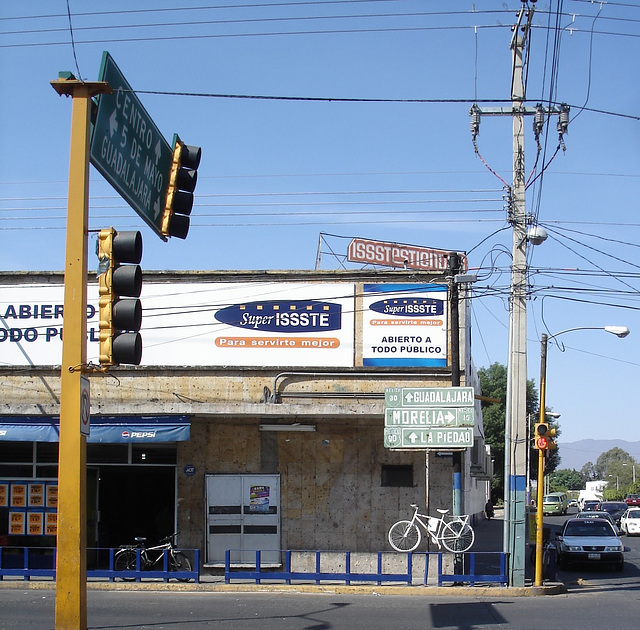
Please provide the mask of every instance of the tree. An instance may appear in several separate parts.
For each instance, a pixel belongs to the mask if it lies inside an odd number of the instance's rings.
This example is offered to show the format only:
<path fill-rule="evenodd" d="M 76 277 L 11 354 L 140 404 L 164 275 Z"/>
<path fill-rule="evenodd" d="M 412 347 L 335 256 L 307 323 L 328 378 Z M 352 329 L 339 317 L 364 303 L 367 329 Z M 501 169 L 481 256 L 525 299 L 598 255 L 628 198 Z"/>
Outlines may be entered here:
<path fill-rule="evenodd" d="M 608 482 L 608 496 L 616 494 L 616 498 L 623 498 L 633 485 L 633 475 L 637 465 L 634 458 L 627 452 L 617 446 L 599 455 L 594 468 L 594 472 L 597 478 Z"/>
<path fill-rule="evenodd" d="M 597 473 L 596 475 L 595 467 L 593 463 L 589 461 L 582 467 L 580 472 L 584 477 L 586 481 L 592 481 L 597 479 Z"/>
<path fill-rule="evenodd" d="M 582 474 L 574 469 L 561 469 L 555 471 L 550 477 L 550 491 L 554 492 L 584 489 L 586 480 Z"/>
<path fill-rule="evenodd" d="M 503 496 L 504 490 L 504 464 L 506 407 L 507 377 L 507 367 L 498 363 L 494 363 L 487 368 L 482 368 L 478 370 L 483 396 L 499 400 L 499 402 L 489 404 L 483 408 L 483 420 L 485 436 L 485 442 L 491 446 L 491 452 L 494 463 L 494 477 L 492 481 L 492 491 L 495 495 Z M 539 407 L 538 394 L 533 380 L 527 380 L 526 420 L 532 424 L 536 421 Z M 558 450 L 548 452 L 545 469 L 547 473 L 555 470 L 560 460 Z M 530 469 L 532 478 L 537 478 L 537 457 L 530 457 Z"/>
<path fill-rule="evenodd" d="M 608 474 L 612 474 L 615 470 L 617 471 L 622 468 L 622 463 L 634 463 L 634 459 L 629 453 L 618 447 L 615 447 L 601 454 L 598 458 L 594 467 L 597 478 L 606 480 Z M 629 471 L 629 476 L 632 474 Z"/>

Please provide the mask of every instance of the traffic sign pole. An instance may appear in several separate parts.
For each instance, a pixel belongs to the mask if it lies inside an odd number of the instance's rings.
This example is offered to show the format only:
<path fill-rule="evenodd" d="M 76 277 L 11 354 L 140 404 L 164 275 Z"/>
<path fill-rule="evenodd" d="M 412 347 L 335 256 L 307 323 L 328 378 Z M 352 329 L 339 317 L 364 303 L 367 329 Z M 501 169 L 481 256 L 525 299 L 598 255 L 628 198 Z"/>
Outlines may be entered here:
<path fill-rule="evenodd" d="M 90 119 L 93 96 L 111 91 L 109 85 L 103 82 L 84 82 L 76 80 L 70 73 L 64 73 L 70 78 L 50 82 L 58 94 L 73 97 L 72 113 L 64 285 L 64 313 L 61 382 L 57 530 L 55 626 L 57 630 L 85 630 L 87 625 L 86 560 L 86 438 L 80 431 L 82 411 L 81 374 L 86 362 L 87 324 L 88 212 Z"/>

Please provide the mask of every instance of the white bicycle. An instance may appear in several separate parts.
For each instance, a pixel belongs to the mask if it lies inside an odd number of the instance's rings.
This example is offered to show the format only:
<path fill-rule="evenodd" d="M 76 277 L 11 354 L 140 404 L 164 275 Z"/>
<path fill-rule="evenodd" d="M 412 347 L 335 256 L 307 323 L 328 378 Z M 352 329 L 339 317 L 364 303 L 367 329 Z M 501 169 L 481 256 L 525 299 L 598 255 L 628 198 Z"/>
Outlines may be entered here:
<path fill-rule="evenodd" d="M 419 506 L 415 504 L 410 504 L 414 511 L 412 519 L 397 521 L 390 529 L 388 535 L 389 544 L 398 552 L 410 552 L 415 550 L 419 545 L 422 539 L 422 533 L 419 525 L 428 533 L 431 539 L 439 548 L 443 547 L 450 552 L 457 553 L 468 551 L 472 547 L 475 537 L 474 530 L 469 524 L 469 515 L 451 516 L 445 518 L 449 511 L 440 509 L 436 510 L 442 515 L 438 518 L 419 513 Z"/>

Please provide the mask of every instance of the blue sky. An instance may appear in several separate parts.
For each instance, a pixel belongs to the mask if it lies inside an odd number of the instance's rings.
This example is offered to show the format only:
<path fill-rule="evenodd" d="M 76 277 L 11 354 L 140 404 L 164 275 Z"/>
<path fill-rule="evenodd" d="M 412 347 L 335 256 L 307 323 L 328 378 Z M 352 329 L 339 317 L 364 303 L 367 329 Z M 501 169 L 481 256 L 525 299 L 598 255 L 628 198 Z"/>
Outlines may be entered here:
<path fill-rule="evenodd" d="M 143 269 L 313 269 L 321 240 L 321 269 L 337 268 L 352 236 L 469 252 L 469 264 L 479 276 L 473 292 L 473 353 L 477 367 L 506 362 L 511 232 L 504 207 L 504 182 L 511 183 L 512 126 L 510 116 L 483 116 L 476 147 L 491 171 L 475 153 L 469 129 L 469 108 L 477 98 L 481 108 L 508 105 L 511 78 L 510 31 L 522 2 L 412 0 L 281 2 L 242 0 L 212 1 L 69 0 L 75 57 L 66 0 L 30 1 L 0 6 L 0 65 L 5 93 L 0 105 L 0 270 L 58 270 L 63 268 L 71 100 L 59 97 L 48 83 L 67 69 L 87 80 L 97 80 L 103 50 L 109 51 L 168 141 L 175 133 L 203 150 L 189 238 L 161 242 L 92 167 L 89 228 L 141 229 L 144 240 Z M 530 117 L 526 119 L 526 171 L 536 180 L 527 188 L 527 211 L 549 231 L 549 240 L 529 252 L 531 298 L 528 303 L 529 377 L 539 381 L 540 335 L 582 326 L 627 325 L 632 333 L 626 340 L 596 330 L 567 333 L 549 348 L 547 404 L 561 414 L 562 442 L 596 436 L 640 441 L 637 404 L 631 395 L 640 376 L 638 309 L 640 274 L 638 202 L 640 190 L 640 92 L 637 63 L 640 46 L 640 5 L 633 2 L 550 1 L 536 3 L 527 64 L 527 105 L 566 102 L 572 107 L 565 151 L 559 150 L 555 115 L 543 130 L 539 162 Z"/>

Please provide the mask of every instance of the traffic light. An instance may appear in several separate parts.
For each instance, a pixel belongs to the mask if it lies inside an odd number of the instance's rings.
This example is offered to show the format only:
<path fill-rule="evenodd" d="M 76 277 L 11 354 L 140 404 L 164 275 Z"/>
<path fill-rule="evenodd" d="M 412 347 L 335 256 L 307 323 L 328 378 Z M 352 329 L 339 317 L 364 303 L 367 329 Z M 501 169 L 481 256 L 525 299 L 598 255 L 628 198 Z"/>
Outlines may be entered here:
<path fill-rule="evenodd" d="M 556 445 L 553 439 L 556 434 L 556 429 L 550 427 L 548 423 L 536 423 L 534 427 L 534 448 L 538 450 L 551 450 L 556 448 Z"/>
<path fill-rule="evenodd" d="M 140 365 L 142 350 L 142 342 L 139 330 L 141 326 L 142 312 L 141 301 L 137 299 L 140 295 L 142 286 L 142 273 L 139 265 L 142 255 L 142 239 L 140 231 L 118 232 L 111 228 L 100 230 L 97 246 L 99 262 L 99 338 L 100 342 L 99 361 L 101 365 L 106 367 L 123 364 Z"/>
<path fill-rule="evenodd" d="M 194 198 L 193 192 L 197 182 L 197 169 L 199 165 L 201 156 L 201 148 L 184 144 L 176 134 L 173 141 L 173 157 L 165 206 L 161 229 L 162 235 L 170 237 L 174 236 L 182 239 L 186 238 L 189 229 L 191 212 Z"/>

